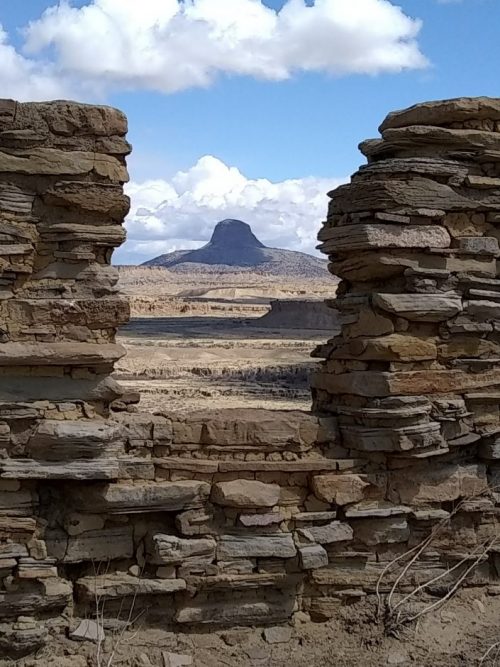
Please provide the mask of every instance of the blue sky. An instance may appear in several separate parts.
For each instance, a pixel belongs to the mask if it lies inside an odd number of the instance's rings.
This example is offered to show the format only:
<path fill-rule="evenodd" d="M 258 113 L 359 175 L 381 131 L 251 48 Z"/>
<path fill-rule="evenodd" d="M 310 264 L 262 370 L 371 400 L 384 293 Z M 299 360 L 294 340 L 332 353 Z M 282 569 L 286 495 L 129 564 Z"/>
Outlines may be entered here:
<path fill-rule="evenodd" d="M 130 160 L 132 213 L 128 222 L 129 240 L 117 256 L 118 261 L 137 262 L 173 248 L 197 246 L 206 240 L 214 223 L 223 217 L 243 217 L 268 244 L 312 251 L 326 201 L 323 193 L 351 174 L 362 161 L 356 144 L 375 133 L 386 112 L 424 100 L 469 95 L 500 96 L 500 2 L 496 0 L 398 0 L 310 0 L 308 14 L 302 0 L 291 0 L 295 11 L 285 20 L 282 0 L 190 0 L 195 19 L 177 23 L 164 15 L 167 4 L 174 13 L 178 0 L 78 0 L 62 6 L 51 0 L 0 0 L 0 23 L 4 29 L 0 47 L 0 83 L 3 95 L 24 99 L 67 97 L 117 106 L 127 112 L 134 152 Z M 206 34 L 214 28 L 231 37 L 222 51 Z M 140 6 L 151 20 L 138 27 L 134 7 Z M 89 37 L 95 30 L 97 42 L 86 52 Z M 248 12 L 237 29 L 238 13 Z M 261 11 L 261 4 L 283 15 Z M 230 23 L 225 22 L 229 12 L 236 12 Z M 274 28 L 270 27 L 277 15 L 280 19 Z"/>

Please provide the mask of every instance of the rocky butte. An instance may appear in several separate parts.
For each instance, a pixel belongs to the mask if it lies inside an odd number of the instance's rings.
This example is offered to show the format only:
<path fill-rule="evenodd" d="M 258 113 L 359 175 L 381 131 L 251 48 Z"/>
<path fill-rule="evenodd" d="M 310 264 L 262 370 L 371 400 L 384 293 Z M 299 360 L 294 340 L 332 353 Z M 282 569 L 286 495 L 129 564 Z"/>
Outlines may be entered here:
<path fill-rule="evenodd" d="M 334 616 L 341 605 L 377 594 L 388 627 L 394 631 L 424 610 L 460 586 L 486 586 L 499 580 L 500 568 L 497 517 L 500 504 L 499 371 L 500 285 L 497 268 L 500 232 L 500 99 L 461 99 L 422 104 L 387 116 L 379 138 L 360 145 L 369 162 L 333 193 L 320 240 L 332 272 L 343 279 L 333 306 L 342 314 L 342 331 L 314 353 L 323 359 L 312 380 L 313 411 L 220 410 L 177 417 L 163 404 L 155 415 L 140 413 L 110 375 L 123 350 L 115 344 L 115 329 L 128 318 L 127 304 L 116 291 L 116 270 L 110 266 L 112 250 L 125 239 L 122 224 L 129 206 L 121 188 L 126 179 L 126 118 L 117 110 L 65 102 L 22 104 L 7 100 L 0 101 L 0 366 L 0 618 L 0 653 L 16 656 L 33 651 L 80 617 L 93 617 L 104 608 L 111 618 L 135 605 L 144 612 L 141 622 L 179 628 L 286 622 L 299 610 L 319 621 Z"/>
<path fill-rule="evenodd" d="M 145 266 L 162 266 L 174 271 L 210 271 L 228 272 L 252 270 L 270 275 L 311 278 L 322 277 L 327 273 L 325 260 L 302 252 L 267 247 L 253 234 L 250 225 L 239 220 L 227 219 L 219 222 L 215 227 L 210 241 L 202 247 L 194 250 L 180 250 L 159 256 L 144 263 Z"/>

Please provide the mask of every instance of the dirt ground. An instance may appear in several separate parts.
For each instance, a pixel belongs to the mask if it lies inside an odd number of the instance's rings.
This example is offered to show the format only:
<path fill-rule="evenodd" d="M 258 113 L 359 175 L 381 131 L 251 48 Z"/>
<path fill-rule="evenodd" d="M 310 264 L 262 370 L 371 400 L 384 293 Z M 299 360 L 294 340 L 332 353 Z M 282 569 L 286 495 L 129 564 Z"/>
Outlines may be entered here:
<path fill-rule="evenodd" d="M 385 636 L 381 625 L 374 621 L 375 603 L 364 601 L 340 608 L 337 618 L 325 623 L 313 623 L 300 612 L 289 626 L 280 626 L 279 638 L 283 643 L 269 643 L 262 628 L 238 628 L 189 634 L 171 632 L 158 629 L 142 629 L 140 623 L 122 634 L 120 629 L 106 630 L 101 664 L 105 665 L 114 648 L 115 652 L 111 664 L 126 667 L 169 667 L 162 654 L 170 652 L 188 656 L 195 667 L 304 667 L 377 667 L 385 665 L 412 665 L 422 667 L 492 667 L 500 661 L 495 648 L 480 662 L 487 652 L 500 638 L 500 597 L 488 595 L 485 591 L 471 589 L 462 592 L 437 611 L 423 617 L 416 628 L 406 630 L 399 638 Z M 17 662 L 24 667 L 93 667 L 99 664 L 96 659 L 96 645 L 89 642 L 76 642 L 64 637 L 64 628 L 55 631 L 53 640 L 35 656 Z M 11 665 L 12 661 L 0 660 L 0 667 Z"/>

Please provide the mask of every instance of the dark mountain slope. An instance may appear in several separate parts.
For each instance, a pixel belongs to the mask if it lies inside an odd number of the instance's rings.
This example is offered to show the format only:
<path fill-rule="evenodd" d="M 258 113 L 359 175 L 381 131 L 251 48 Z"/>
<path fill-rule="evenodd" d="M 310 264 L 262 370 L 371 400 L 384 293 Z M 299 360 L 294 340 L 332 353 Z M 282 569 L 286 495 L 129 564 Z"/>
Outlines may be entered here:
<path fill-rule="evenodd" d="M 220 222 L 216 225 L 209 243 L 199 249 L 191 250 L 181 250 L 159 256 L 144 263 L 145 266 L 162 266 L 174 271 L 222 271 L 232 272 L 240 270 L 251 270 L 261 273 L 286 276 L 309 277 L 324 276 L 326 269 L 326 261 L 304 253 L 281 249 L 269 248 L 262 244 L 253 233 L 249 225 L 241 221 L 228 219 Z"/>

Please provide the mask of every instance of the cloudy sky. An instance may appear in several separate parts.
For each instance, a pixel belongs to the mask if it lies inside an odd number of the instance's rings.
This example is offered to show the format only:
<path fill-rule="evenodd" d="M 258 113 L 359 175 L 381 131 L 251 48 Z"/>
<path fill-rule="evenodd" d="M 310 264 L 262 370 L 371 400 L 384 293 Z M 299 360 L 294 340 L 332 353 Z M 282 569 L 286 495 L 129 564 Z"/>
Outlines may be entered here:
<path fill-rule="evenodd" d="M 499 0 L 190 0 L 0 0 L 0 96 L 26 100 L 65 98 L 115 105 L 127 112 L 134 152 L 130 160 L 132 211 L 127 222 L 128 242 L 114 256 L 118 263 L 138 263 L 169 250 L 199 246 L 206 242 L 216 221 L 230 216 L 247 221 L 265 244 L 313 252 L 316 232 L 327 207 L 326 191 L 345 180 L 361 161 L 356 147 L 360 140 L 376 134 L 378 125 L 388 111 L 425 100 L 464 95 L 500 95 Z"/>

